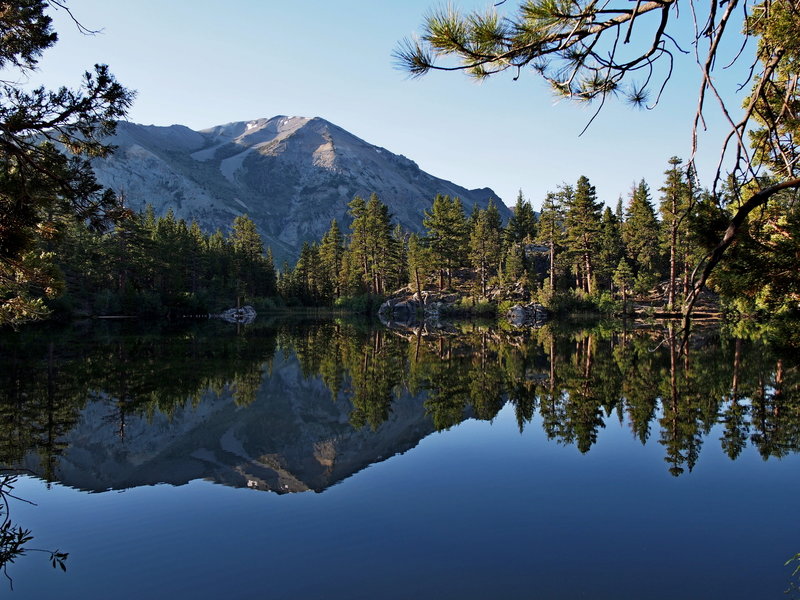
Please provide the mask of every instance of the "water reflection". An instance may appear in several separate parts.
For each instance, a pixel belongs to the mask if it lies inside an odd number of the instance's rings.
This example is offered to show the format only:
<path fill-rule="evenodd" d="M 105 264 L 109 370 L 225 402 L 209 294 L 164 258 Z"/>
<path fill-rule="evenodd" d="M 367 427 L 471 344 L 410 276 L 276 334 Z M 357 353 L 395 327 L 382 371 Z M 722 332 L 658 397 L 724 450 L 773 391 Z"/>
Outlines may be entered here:
<path fill-rule="evenodd" d="M 469 418 L 492 420 L 507 403 L 513 406 L 520 432 L 539 423 L 548 439 L 589 453 L 609 418 L 625 423 L 642 444 L 655 437 L 662 446 L 668 470 L 676 477 L 694 468 L 704 443 L 718 443 L 733 460 L 751 443 L 765 459 L 797 451 L 800 438 L 798 362 L 759 343 L 708 332 L 696 336 L 688 353 L 681 355 L 674 331 L 667 327 L 638 332 L 599 325 L 584 329 L 550 326 L 526 333 L 470 323 L 448 332 L 394 331 L 358 323 L 331 320 L 266 322 L 238 334 L 216 322 L 193 327 L 142 332 L 111 325 L 58 332 L 38 331 L 4 336 L 0 346 L 0 464 L 27 467 L 45 479 L 96 492 L 166 482 L 177 484 L 204 478 L 230 485 L 283 492 L 325 489 L 368 465 L 409 449 L 433 431 L 450 428 Z M 708 439 L 713 425 L 723 424 L 720 440 Z"/>

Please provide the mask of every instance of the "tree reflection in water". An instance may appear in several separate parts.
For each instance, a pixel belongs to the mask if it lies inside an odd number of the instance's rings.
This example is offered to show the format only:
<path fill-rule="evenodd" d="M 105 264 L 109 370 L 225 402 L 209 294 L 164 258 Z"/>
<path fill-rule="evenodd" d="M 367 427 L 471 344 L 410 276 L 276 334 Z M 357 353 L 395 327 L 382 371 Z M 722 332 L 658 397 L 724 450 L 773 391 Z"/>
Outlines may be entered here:
<path fill-rule="evenodd" d="M 176 410 L 197 405 L 208 392 L 229 394 L 240 408 L 254 403 L 277 354 L 297 359 L 302 377 L 322 380 L 335 402 L 349 401 L 349 422 L 354 429 L 379 430 L 403 393 L 422 398 L 422 405 L 436 430 L 451 428 L 467 418 L 492 420 L 505 405 L 512 405 L 521 432 L 538 419 L 548 439 L 589 452 L 609 418 L 626 423 L 634 437 L 644 444 L 654 435 L 662 447 L 669 472 L 676 476 L 693 469 L 714 425 L 721 424 L 721 449 L 734 460 L 750 442 L 765 459 L 797 451 L 800 440 L 800 402 L 797 359 L 780 353 L 756 338 L 745 340 L 710 331 L 695 336 L 687 353 L 681 354 L 679 337 L 671 325 L 636 331 L 602 324 L 583 329 L 554 324 L 532 331 L 512 331 L 493 325 L 465 324 L 442 331 L 410 330 L 394 331 L 346 320 L 300 321 L 273 321 L 248 328 L 239 334 L 213 323 L 191 328 L 146 332 L 110 329 L 12 334 L 0 346 L 0 456 L 2 464 L 15 465 L 34 452 L 48 481 L 65 446 L 64 437 L 74 427 L 89 400 L 103 399 L 107 404 L 106 421 L 122 439 L 130 416 L 172 415 Z"/>

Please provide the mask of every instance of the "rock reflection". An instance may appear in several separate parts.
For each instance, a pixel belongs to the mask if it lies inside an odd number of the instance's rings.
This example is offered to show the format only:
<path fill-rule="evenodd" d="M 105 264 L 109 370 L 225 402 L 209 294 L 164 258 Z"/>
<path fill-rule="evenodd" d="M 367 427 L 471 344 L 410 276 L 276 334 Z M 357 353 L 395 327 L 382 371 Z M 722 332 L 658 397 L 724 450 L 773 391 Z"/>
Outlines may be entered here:
<path fill-rule="evenodd" d="M 299 322 L 295 320 L 255 325 L 238 335 L 212 322 L 187 329 L 141 332 L 112 328 L 16 334 L 3 337 L 0 349 L 0 463 L 32 469 L 44 478 L 94 492 L 160 483 L 182 484 L 200 477 L 225 484 L 280 492 L 321 491 L 373 463 L 409 449 L 432 432 L 453 427 L 468 418 L 492 420 L 505 405 L 512 405 L 521 432 L 538 421 L 548 439 L 589 452 L 609 418 L 626 423 L 634 437 L 644 444 L 653 437 L 663 446 L 668 471 L 677 476 L 694 468 L 704 443 L 718 443 L 733 460 L 751 443 L 765 459 L 797 451 L 800 433 L 797 359 L 782 356 L 759 341 L 729 338 L 713 331 L 695 339 L 689 352 L 681 355 L 676 333 L 668 326 L 647 331 L 629 331 L 598 325 L 588 330 L 552 325 L 525 333 L 469 323 L 445 332 L 398 332 L 340 320 Z M 715 424 L 722 437 L 708 439 Z"/>

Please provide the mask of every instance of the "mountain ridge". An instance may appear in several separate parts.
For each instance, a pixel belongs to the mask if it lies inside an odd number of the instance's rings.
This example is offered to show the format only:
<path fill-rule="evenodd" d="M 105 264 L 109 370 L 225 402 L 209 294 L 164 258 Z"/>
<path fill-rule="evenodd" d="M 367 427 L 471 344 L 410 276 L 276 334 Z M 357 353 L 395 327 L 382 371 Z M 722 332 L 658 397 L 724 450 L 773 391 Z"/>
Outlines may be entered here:
<path fill-rule="evenodd" d="M 176 217 L 197 221 L 205 230 L 228 229 L 234 217 L 246 213 L 254 220 L 266 246 L 272 247 L 276 260 L 295 259 L 303 242 L 319 240 L 334 218 L 345 228 L 350 221 L 346 206 L 355 195 L 367 197 L 374 192 L 389 208 L 396 222 L 411 231 L 420 231 L 424 210 L 429 209 L 436 193 L 461 197 L 467 214 L 475 204 L 484 209 L 493 198 L 505 219 L 511 212 L 490 188 L 469 189 L 422 171 L 413 160 L 363 140 L 321 117 L 294 117 L 281 115 L 270 118 L 231 122 L 196 131 L 182 125 L 160 126 L 120 122 L 116 134 L 109 141 L 118 148 L 112 156 L 93 161 L 98 182 L 122 195 L 131 209 L 142 210 L 149 202 L 159 216 L 172 209 Z"/>

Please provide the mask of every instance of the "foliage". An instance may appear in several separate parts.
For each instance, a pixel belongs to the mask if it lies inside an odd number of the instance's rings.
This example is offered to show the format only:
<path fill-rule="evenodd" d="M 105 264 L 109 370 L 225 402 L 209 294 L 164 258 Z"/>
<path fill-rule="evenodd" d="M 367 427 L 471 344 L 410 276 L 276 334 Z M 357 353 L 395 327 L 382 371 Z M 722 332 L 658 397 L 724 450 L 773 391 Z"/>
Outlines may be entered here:
<path fill-rule="evenodd" d="M 800 55 L 796 32 L 800 29 L 800 12 L 797 0 L 767 0 L 761 3 L 715 2 L 689 5 L 696 28 L 687 37 L 687 29 L 678 24 L 679 1 L 624 3 L 565 2 L 558 0 L 523 0 L 517 3 L 500 2 L 487 11 L 463 13 L 450 5 L 427 14 L 419 38 L 402 40 L 394 54 L 401 68 L 416 77 L 434 70 L 462 70 L 480 80 L 510 69 L 517 79 L 527 67 L 550 84 L 557 95 L 583 102 L 599 100 L 593 120 L 609 97 L 621 96 L 636 106 L 656 105 L 675 68 L 673 50 L 694 47 L 700 85 L 696 113 L 691 122 L 693 158 L 697 153 L 699 129 L 705 127 L 710 98 L 714 98 L 729 129 L 720 136 L 719 162 L 710 190 L 716 219 L 724 222 L 703 256 L 698 257 L 690 279 L 689 270 L 684 268 L 683 311 L 690 314 L 711 274 L 746 227 L 752 214 L 772 201 L 781 191 L 800 189 L 798 68 Z M 757 39 L 756 60 L 745 68 L 745 82 L 726 90 L 715 76 L 715 69 L 731 67 L 747 54 L 743 51 L 750 37 Z M 675 225 L 686 211 L 676 203 L 664 215 L 669 224 L 670 269 L 667 302 L 671 308 L 676 299 L 677 247 L 679 239 Z M 635 242 L 628 253 L 641 291 L 652 281 L 652 257 L 642 254 L 644 247 Z M 583 242 L 583 273 L 575 274 L 584 281 L 578 286 L 591 292 L 591 253 Z M 750 83 L 751 91 L 737 116 L 730 104 L 736 93 Z M 743 39 L 737 39 L 731 22 L 741 7 L 744 16 Z M 720 183 L 728 181 L 733 194 L 721 194 Z M 694 165 L 690 160 L 688 181 L 694 180 Z M 675 181 L 666 187 L 676 193 Z M 744 142 L 749 135 L 751 150 Z"/>
<path fill-rule="evenodd" d="M 572 194 L 565 195 L 563 204 L 566 208 L 564 222 L 564 242 L 568 256 L 570 257 L 577 287 L 590 295 L 594 290 L 595 284 L 595 271 L 599 237 L 602 204 L 597 199 L 595 189 L 585 176 L 580 176 Z"/>
<path fill-rule="evenodd" d="M 95 232 L 81 224 L 75 224 L 65 231 L 55 250 L 55 264 L 59 268 L 66 285 L 63 295 L 49 305 L 61 319 L 84 315 L 123 315 L 152 317 L 208 314 L 236 304 L 237 298 L 247 300 L 276 296 L 276 276 L 269 252 L 264 256 L 261 239 L 252 222 L 245 214 L 236 218 L 228 237 L 218 231 L 211 235 L 204 234 L 196 223 L 188 225 L 170 212 L 157 219 L 149 206 L 142 214 L 130 213 L 108 232 Z"/>
<path fill-rule="evenodd" d="M 118 200 L 110 190 L 103 190 L 94 178 L 89 159 L 108 154 L 112 148 L 103 139 L 114 132 L 117 119 L 124 117 L 134 95 L 117 83 L 106 65 L 95 65 L 94 71 L 85 73 L 78 89 L 61 88 L 55 91 L 38 88 L 27 92 L 19 82 L 25 80 L 28 72 L 35 69 L 43 52 L 53 46 L 57 39 L 50 17 L 45 14 L 48 4 L 42 0 L 27 0 L 5 7 L 0 14 L 3 43 L 0 49 L 0 67 L 8 71 L 0 85 L 0 126 L 4 134 L 0 150 L 0 323 L 16 324 L 42 317 L 46 312 L 43 300 L 55 296 L 61 283 L 52 265 L 53 257 L 50 247 L 71 223 L 84 222 L 97 229 L 108 219 L 125 214 Z"/>
<path fill-rule="evenodd" d="M 491 276 L 499 273 L 503 247 L 502 242 L 501 220 L 498 210 L 490 200 L 489 208 L 479 211 L 470 235 L 470 250 L 469 255 L 472 265 L 479 275 L 480 288 L 479 293 L 485 298 L 488 283 Z"/>
<path fill-rule="evenodd" d="M 15 473 L 1 473 L 0 478 L 0 569 L 8 580 L 13 591 L 13 581 L 8 572 L 8 568 L 18 558 L 30 552 L 48 553 L 51 566 L 66 571 L 66 564 L 69 554 L 58 550 L 47 550 L 27 547 L 28 543 L 33 540 L 33 536 L 29 530 L 12 522 L 10 515 L 10 500 L 25 501 L 12 494 L 18 478 Z"/>
<path fill-rule="evenodd" d="M 600 312 L 597 305 L 590 296 L 581 290 L 576 290 L 572 289 L 558 292 L 546 299 L 544 305 L 549 311 L 555 315 L 564 315 L 580 313 L 596 314 Z"/>
<path fill-rule="evenodd" d="M 624 226 L 622 228 L 622 237 L 625 247 L 625 253 L 631 264 L 636 280 L 636 290 L 641 293 L 648 291 L 654 284 L 660 267 L 659 226 L 649 192 L 649 187 L 643 179 L 632 190 L 629 206 L 626 211 Z"/>
<path fill-rule="evenodd" d="M 427 244 L 439 266 L 439 288 L 444 289 L 446 276 L 448 286 L 452 284 L 453 271 L 466 263 L 469 240 L 469 234 L 468 225 L 460 199 L 442 195 L 438 195 L 434 198 L 431 210 L 425 212 L 423 224 L 427 231 Z"/>

